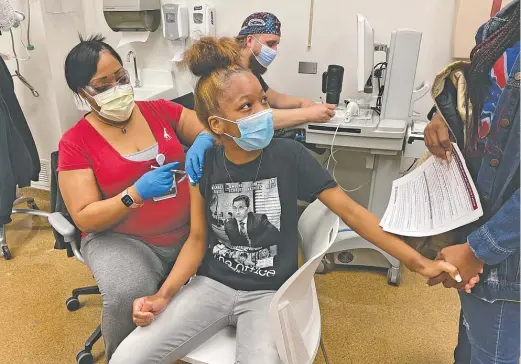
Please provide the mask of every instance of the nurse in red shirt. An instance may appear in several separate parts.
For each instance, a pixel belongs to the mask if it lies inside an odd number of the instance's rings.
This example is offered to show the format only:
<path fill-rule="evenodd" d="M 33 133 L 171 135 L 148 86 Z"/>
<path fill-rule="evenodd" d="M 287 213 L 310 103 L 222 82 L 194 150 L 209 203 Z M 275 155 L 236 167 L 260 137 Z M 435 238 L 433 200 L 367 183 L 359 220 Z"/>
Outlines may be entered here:
<path fill-rule="evenodd" d="M 192 180 L 198 181 L 205 151 L 213 144 L 212 136 L 203 132 L 203 126 L 192 111 L 165 100 L 134 102 L 132 87 L 120 57 L 110 45 L 104 43 L 102 36 L 94 36 L 78 44 L 70 51 L 65 62 L 65 75 L 69 88 L 93 109 L 64 134 L 59 144 L 59 186 L 68 210 L 79 229 L 84 233 L 80 249 L 97 282 L 103 298 L 102 331 L 108 361 L 119 344 L 135 327 L 132 321 L 132 302 L 137 298 L 155 293 L 161 280 L 167 275 L 189 233 L 189 198 L 188 183 L 183 174 L 172 172 L 186 169 Z M 175 181 L 177 196 L 157 201 L 152 199 L 169 193 Z M 181 143 L 193 146 L 187 153 L 185 167 L 185 155 Z M 160 167 L 157 160 L 161 160 L 164 155 L 164 166 Z"/>

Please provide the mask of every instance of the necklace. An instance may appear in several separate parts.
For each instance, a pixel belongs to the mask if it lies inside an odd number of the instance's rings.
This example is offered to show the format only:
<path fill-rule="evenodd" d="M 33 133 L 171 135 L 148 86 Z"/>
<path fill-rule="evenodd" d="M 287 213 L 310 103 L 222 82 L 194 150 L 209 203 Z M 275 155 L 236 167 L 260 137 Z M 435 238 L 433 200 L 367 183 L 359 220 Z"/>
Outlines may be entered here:
<path fill-rule="evenodd" d="M 257 180 L 258 176 L 262 162 L 263 155 L 263 151 L 261 151 L 260 159 L 256 174 L 255 178 L 253 182 L 254 184 Z M 232 183 L 235 183 L 231 177 L 226 165 L 226 159 L 224 151 L 224 147 L 223 150 L 223 161 L 225 169 L 229 178 Z"/>
<path fill-rule="evenodd" d="M 123 126 L 115 125 L 111 123 L 104 120 L 98 115 L 98 119 L 103 123 L 107 125 L 112 127 L 119 128 L 122 134 L 126 134 L 127 132 L 126 128 L 130 122 L 131 119 L 127 120 Z"/>
<path fill-rule="evenodd" d="M 107 122 L 103 120 L 100 118 L 101 121 L 107 125 L 112 127 L 119 128 L 122 134 L 126 134 L 127 132 L 126 128 L 128 125 L 130 121 L 130 119 L 122 126 L 115 125 Z"/>

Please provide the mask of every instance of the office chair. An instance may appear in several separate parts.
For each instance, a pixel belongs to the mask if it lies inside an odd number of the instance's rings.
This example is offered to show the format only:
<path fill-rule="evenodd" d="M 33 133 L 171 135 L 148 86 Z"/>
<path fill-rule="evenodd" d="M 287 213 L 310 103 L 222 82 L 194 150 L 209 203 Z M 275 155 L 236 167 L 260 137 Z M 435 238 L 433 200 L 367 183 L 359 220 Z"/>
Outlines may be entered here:
<path fill-rule="evenodd" d="M 314 273 L 321 262 L 322 258 L 334 243 L 338 232 L 339 218 L 318 200 L 307 207 L 299 220 L 298 227 L 301 238 L 301 247 L 303 258 L 303 264 L 279 289 L 275 294 L 271 302 L 268 319 L 271 321 L 279 357 L 284 364 L 312 364 L 317 354 L 319 348 L 322 350 L 326 364 L 330 364 L 321 337 L 321 319 L 316 289 L 314 279 Z M 235 364 L 236 345 L 235 329 L 227 326 L 181 360 L 193 364 Z"/>
<path fill-rule="evenodd" d="M 191 110 L 195 110 L 195 103 L 193 91 L 189 93 L 173 99 L 171 101 L 181 105 L 182 106 L 186 108 Z"/>
<path fill-rule="evenodd" d="M 50 214 L 44 211 L 40 211 L 38 207 L 33 198 L 29 197 L 19 197 L 19 190 L 17 187 L 17 199 L 13 203 L 12 214 L 25 214 L 47 218 Z M 4 257 L 5 260 L 11 260 L 12 256 L 11 252 L 7 244 L 6 234 L 6 230 L 7 224 L 5 225 L 0 224 L 0 255 Z M 15 208 L 13 207 L 24 203 L 28 205 L 26 209 L 20 208 Z"/>
<path fill-rule="evenodd" d="M 76 358 L 77 364 L 94 364 L 94 359 L 91 353 L 93 345 L 102 337 L 101 329 L 101 325 L 98 325 L 97 327 L 85 342 L 84 348 L 77 353 Z M 72 296 L 66 300 L 66 306 L 68 310 L 72 312 L 77 310 L 80 308 L 79 295 L 89 295 L 100 294 L 98 286 L 88 286 L 74 289 L 72 292 Z M 85 263 L 79 249 L 79 241 L 71 241 L 71 247 L 74 253 L 74 256 L 83 263 Z"/>
<path fill-rule="evenodd" d="M 53 229 L 63 238 L 65 242 L 69 244 L 74 256 L 81 262 L 84 263 L 84 260 L 79 249 L 79 241 L 77 238 L 77 229 L 61 212 L 52 212 L 48 218 L 49 222 Z M 92 364 L 95 362 L 91 352 L 93 346 L 101 337 L 101 325 L 98 326 L 86 341 L 83 349 L 77 353 L 76 358 L 77 364 Z M 80 308 L 79 295 L 87 295 L 100 294 L 99 290 L 97 286 L 89 286 L 75 289 L 72 292 L 72 296 L 66 300 L 66 306 L 69 311 L 75 311 Z"/>
<path fill-rule="evenodd" d="M 80 262 L 85 263 L 85 262 L 80 250 L 81 238 L 81 232 L 75 225 L 67 210 L 59 189 L 57 168 L 58 162 L 58 152 L 51 153 L 51 169 L 53 173 L 51 177 L 51 213 L 48 219 L 53 229 L 53 232 L 56 240 L 55 249 L 66 249 L 68 258 L 74 256 Z M 78 352 L 76 356 L 76 360 L 77 364 L 94 364 L 94 359 L 91 353 L 93 345 L 102 337 L 101 325 L 98 326 L 85 342 L 83 349 Z M 79 296 L 100 294 L 98 286 L 88 286 L 74 289 L 71 295 L 66 301 L 66 306 L 68 310 L 72 312 L 78 310 L 80 306 Z"/>
<path fill-rule="evenodd" d="M 84 263 L 83 257 L 80 251 L 81 233 L 74 223 L 67 210 L 59 189 L 57 168 L 58 162 L 58 152 L 51 153 L 51 171 L 53 171 L 51 178 L 51 212 L 48 218 L 50 224 L 53 229 L 54 236 L 56 240 L 55 249 L 66 249 L 68 258 L 73 256 L 81 262 Z M 75 361 L 79 364 L 92 364 L 94 359 L 91 353 L 93 345 L 101 338 L 101 325 L 98 326 L 85 342 L 84 348 L 77 353 Z M 88 295 L 100 294 L 98 286 L 88 286 L 74 289 L 71 296 L 66 301 L 66 306 L 69 311 L 77 311 L 80 307 L 79 296 Z"/>
<path fill-rule="evenodd" d="M 76 257 L 80 262 L 84 263 L 83 257 L 80 251 L 81 233 L 74 224 L 65 206 L 63 199 L 59 190 L 57 169 L 59 156 L 57 151 L 51 154 L 51 213 L 39 211 L 33 199 L 29 198 L 25 198 L 16 200 L 15 204 L 27 203 L 30 209 L 13 209 L 13 213 L 26 213 L 46 217 L 53 228 L 53 232 L 56 240 L 55 249 L 66 249 L 68 257 Z M 101 325 L 98 326 L 85 342 L 84 348 L 77 353 L 76 360 L 78 364 L 92 364 L 94 360 L 91 353 L 93 345 L 102 337 L 101 330 Z M 100 294 L 98 286 L 88 286 L 74 289 L 71 295 L 66 301 L 66 306 L 69 311 L 73 312 L 80 308 L 79 296 Z M 172 100 L 190 109 L 194 110 L 194 105 L 193 92 Z M 10 259 L 11 255 L 5 241 L 5 227 L 0 225 L 0 246 L 6 259 Z"/>
<path fill-rule="evenodd" d="M 74 224 L 68 213 L 59 189 L 57 168 L 59 155 L 57 151 L 51 154 L 51 171 L 53 171 L 51 178 L 51 211 L 53 212 L 49 218 L 49 222 L 53 228 L 56 241 L 55 249 L 66 249 L 69 257 L 73 256 L 81 262 L 85 263 L 82 255 L 80 251 L 81 237 L 81 233 Z M 102 337 L 101 329 L 101 325 L 98 326 L 85 342 L 84 348 L 77 353 L 76 358 L 77 364 L 92 364 L 94 359 L 91 353 L 93 345 Z M 72 312 L 78 310 L 80 306 L 79 296 L 100 294 L 98 286 L 88 286 L 74 289 L 71 295 L 66 301 L 66 306 L 68 310 Z M 190 109 L 194 110 L 194 105 L 193 92 L 172 100 Z"/>

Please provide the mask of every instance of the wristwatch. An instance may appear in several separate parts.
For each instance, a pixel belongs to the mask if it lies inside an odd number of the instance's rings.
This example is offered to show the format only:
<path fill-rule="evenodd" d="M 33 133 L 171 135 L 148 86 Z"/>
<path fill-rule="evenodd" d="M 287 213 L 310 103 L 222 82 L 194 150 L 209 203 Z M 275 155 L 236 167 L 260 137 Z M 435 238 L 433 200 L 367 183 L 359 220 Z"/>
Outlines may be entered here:
<path fill-rule="evenodd" d="M 142 206 L 143 204 L 144 203 L 138 204 L 136 203 L 134 199 L 128 192 L 128 188 L 124 190 L 121 196 L 121 200 L 123 204 L 127 207 L 134 208 L 138 208 Z"/>
<path fill-rule="evenodd" d="M 431 109 L 427 115 L 427 119 L 430 121 L 438 111 L 437 112 L 437 108 L 435 104 Z"/>

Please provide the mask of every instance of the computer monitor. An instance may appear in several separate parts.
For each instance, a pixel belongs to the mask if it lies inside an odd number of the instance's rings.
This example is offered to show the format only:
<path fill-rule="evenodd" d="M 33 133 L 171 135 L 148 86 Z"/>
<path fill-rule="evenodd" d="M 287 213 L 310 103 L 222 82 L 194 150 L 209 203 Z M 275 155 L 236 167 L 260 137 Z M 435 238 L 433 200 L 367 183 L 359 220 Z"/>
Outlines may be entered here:
<path fill-rule="evenodd" d="M 357 69 L 357 87 L 359 92 L 363 92 L 367 81 L 372 73 L 374 65 L 374 34 L 373 29 L 363 15 L 357 13 L 357 58 L 358 62 Z"/>
<path fill-rule="evenodd" d="M 400 29 L 392 32 L 388 52 L 385 82 L 380 116 L 381 120 L 387 119 L 396 120 L 409 120 L 411 109 L 411 102 L 413 102 L 414 89 L 414 85 L 418 60 L 422 37 L 422 33 L 414 30 Z"/>

